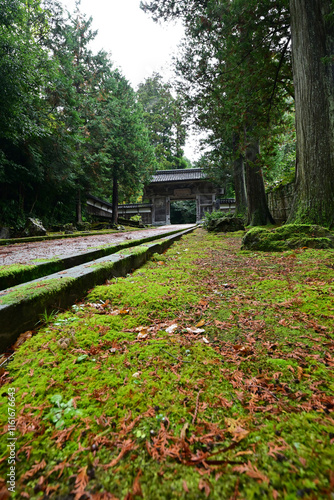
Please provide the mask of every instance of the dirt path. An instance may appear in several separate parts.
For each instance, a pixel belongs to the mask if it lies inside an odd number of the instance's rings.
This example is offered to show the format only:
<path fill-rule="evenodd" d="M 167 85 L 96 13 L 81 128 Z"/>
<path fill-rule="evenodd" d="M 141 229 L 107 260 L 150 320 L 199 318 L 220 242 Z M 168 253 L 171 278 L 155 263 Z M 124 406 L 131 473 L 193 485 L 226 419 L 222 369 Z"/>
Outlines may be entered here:
<path fill-rule="evenodd" d="M 69 255 L 86 253 L 86 251 L 96 247 L 107 246 L 111 246 L 125 240 L 135 240 L 160 234 L 163 235 L 171 231 L 185 229 L 192 226 L 191 223 L 186 225 L 169 225 L 136 231 L 126 231 L 118 233 L 96 235 L 73 238 L 65 238 L 57 240 L 50 240 L 26 243 L 19 243 L 0 247 L 0 265 L 24 264 L 28 264 L 36 260 L 48 260 L 54 258 L 62 258 Z"/>

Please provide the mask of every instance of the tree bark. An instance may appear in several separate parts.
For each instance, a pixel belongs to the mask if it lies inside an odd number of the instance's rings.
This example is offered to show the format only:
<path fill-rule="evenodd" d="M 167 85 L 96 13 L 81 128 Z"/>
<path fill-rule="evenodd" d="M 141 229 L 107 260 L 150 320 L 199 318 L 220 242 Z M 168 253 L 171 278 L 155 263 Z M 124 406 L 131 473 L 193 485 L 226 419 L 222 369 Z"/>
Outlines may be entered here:
<path fill-rule="evenodd" d="M 244 159 L 239 150 L 239 138 L 236 134 L 233 138 L 233 149 L 235 156 L 233 164 L 233 169 L 234 185 L 236 205 L 236 213 L 244 216 L 247 212 L 247 197 L 245 179 Z"/>
<path fill-rule="evenodd" d="M 79 187 L 78 190 L 78 194 L 76 210 L 77 214 L 77 223 L 81 223 L 82 221 L 82 210 L 81 195 L 81 191 Z"/>
<path fill-rule="evenodd" d="M 270 213 L 267 202 L 262 171 L 258 162 L 259 154 L 259 141 L 253 140 L 247 144 L 246 153 L 245 171 L 246 175 L 247 201 L 247 224 L 253 226 L 259 226 L 276 223 Z"/>
<path fill-rule="evenodd" d="M 118 219 L 118 181 L 117 174 L 115 171 L 113 174 L 113 185 L 112 204 L 112 224 L 117 225 Z"/>
<path fill-rule="evenodd" d="M 297 143 L 296 182 L 296 189 L 294 201 L 288 222 L 300 222 L 320 224 L 332 228 L 334 224 L 334 63 L 333 59 L 334 49 L 334 23 L 327 16 L 334 11 L 332 0 L 290 0 L 293 66 L 293 72 L 295 92 Z"/>

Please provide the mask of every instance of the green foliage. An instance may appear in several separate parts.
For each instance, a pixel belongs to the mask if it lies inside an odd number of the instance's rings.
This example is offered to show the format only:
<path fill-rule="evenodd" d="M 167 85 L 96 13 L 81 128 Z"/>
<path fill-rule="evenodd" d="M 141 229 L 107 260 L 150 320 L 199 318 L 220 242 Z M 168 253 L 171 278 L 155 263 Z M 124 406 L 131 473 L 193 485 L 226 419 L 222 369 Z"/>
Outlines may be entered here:
<path fill-rule="evenodd" d="M 188 168 L 187 160 L 183 158 L 183 147 L 185 143 L 186 135 L 186 130 L 180 100 L 173 96 L 171 84 L 163 83 L 162 76 L 155 72 L 152 76 L 139 85 L 137 92 L 138 99 L 143 108 L 145 122 L 148 129 L 150 142 L 154 149 L 158 170 L 181 168 Z"/>
<path fill-rule="evenodd" d="M 110 198 L 110 184 L 116 181 L 119 191 L 120 201 L 138 195 L 141 191 L 144 183 L 152 174 L 155 168 L 155 163 L 153 149 L 150 144 L 141 108 L 136 101 L 136 95 L 125 78 L 116 70 L 108 81 L 107 93 L 99 101 L 95 113 L 95 117 L 88 126 L 91 143 L 94 147 L 95 153 L 101 155 L 101 174 L 96 180 L 93 191 L 98 195 Z"/>
<path fill-rule="evenodd" d="M 222 212 L 218 210 L 217 211 L 207 212 L 205 212 L 203 222 L 203 227 L 206 228 L 210 225 L 211 221 L 219 220 L 225 216 L 225 213 Z"/>
<path fill-rule="evenodd" d="M 46 95 L 46 89 L 51 87 L 56 74 L 55 64 L 44 41 L 49 37 L 49 17 L 47 12 L 42 9 L 39 1 L 35 0 L 28 3 L 3 0 L 1 9 L 8 13 L 0 22 L 0 107 L 1 111 L 0 130 L 0 184 L 2 212 L 0 223 L 19 229 L 27 211 L 33 213 L 37 194 L 45 179 L 45 169 L 43 147 L 49 140 L 52 128 L 51 123 L 50 109 Z"/>
<path fill-rule="evenodd" d="M 55 319 L 55 318 L 59 312 L 58 310 L 52 310 L 51 312 L 47 312 L 46 308 L 44 312 L 40 315 L 40 319 L 38 323 L 42 324 L 43 326 L 48 324 L 54 321 Z"/>
<path fill-rule="evenodd" d="M 84 206 L 85 193 L 89 191 L 109 198 L 112 180 L 116 175 L 121 198 L 137 195 L 147 176 L 155 168 L 153 152 L 150 146 L 140 106 L 136 103 L 136 95 L 120 72 L 112 68 L 112 63 L 105 52 L 93 53 L 89 46 L 97 32 L 92 29 L 92 20 L 81 13 L 78 2 L 74 13 L 65 16 L 59 3 L 50 0 L 41 6 L 39 0 L 33 0 L 27 4 L 17 1 L 3 0 L 1 7 L 0 26 L 0 108 L 1 112 L 0 129 L 0 225 L 7 225 L 18 231 L 23 228 L 27 215 L 42 218 L 44 225 L 49 225 L 75 221 L 77 216 L 76 206 L 79 196 Z"/>
<path fill-rule="evenodd" d="M 179 84 L 177 88 L 190 115 L 194 116 L 195 127 L 207 133 L 202 142 L 206 152 L 202 161 L 210 175 L 223 179 L 223 184 L 236 190 L 242 185 L 243 169 L 235 169 L 235 161 L 240 158 L 247 164 L 256 164 L 260 175 L 251 176 L 254 170 L 246 168 L 246 181 L 248 185 L 248 202 L 249 220 L 270 220 L 263 189 L 254 189 L 254 176 L 261 184 L 262 178 L 261 167 L 265 166 L 269 181 L 276 179 L 286 167 L 277 157 L 273 142 L 277 141 L 278 130 L 286 111 L 291 111 L 292 79 L 289 26 L 286 20 L 288 13 L 288 2 L 283 0 L 275 4 L 270 0 L 264 2 L 240 0 L 236 2 L 208 0 L 204 2 L 196 0 L 175 2 L 159 0 L 141 3 L 144 10 L 151 13 L 154 19 L 170 19 L 181 18 L 185 26 L 186 34 L 181 53 L 176 63 Z M 252 159 L 249 154 L 250 146 L 256 143 L 261 145 Z M 236 191 L 236 199 L 242 200 L 241 192 Z M 256 210 L 263 212 L 255 214 Z"/>
<path fill-rule="evenodd" d="M 213 182 L 218 186 L 224 188 L 224 197 L 229 198 L 234 198 L 235 195 L 234 190 L 232 173 L 233 169 L 233 157 L 230 145 L 223 144 L 216 141 L 214 141 L 214 148 L 204 153 L 195 164 L 195 168 L 201 168 L 205 171 L 209 178 Z M 207 142 L 210 142 L 213 136 L 209 135 L 206 139 Z"/>
<path fill-rule="evenodd" d="M 263 164 L 263 172 L 265 177 L 266 185 L 273 188 L 279 185 L 286 184 L 294 181 L 295 177 L 296 163 L 296 142 L 295 119 L 294 114 L 290 113 L 284 116 L 280 125 L 274 129 L 274 133 L 263 146 L 262 160 Z"/>
<path fill-rule="evenodd" d="M 59 70 L 55 58 L 51 57 L 49 42 L 53 35 L 51 31 L 52 19 L 52 10 L 43 10 L 38 1 L 26 3 L 19 2 L 14 23 L 17 29 L 10 30 L 11 41 L 6 40 L 6 27 L 0 28 L 0 48 L 3 43 L 7 51 L 15 52 L 15 57 L 10 56 L 17 67 L 3 69 L 0 73 L 10 79 L 10 91 L 7 91 L 5 84 L 0 91 L 0 99 L 4 95 L 10 110 L 1 105 L 1 111 L 5 113 L 0 126 L 0 179 L 1 201 L 6 210 L 2 212 L 0 223 L 19 229 L 24 225 L 26 214 L 50 216 L 55 209 L 58 200 L 71 199 L 68 195 L 72 184 L 70 177 L 71 163 L 68 146 L 64 150 L 64 142 L 60 141 L 61 134 L 71 137 L 62 124 L 62 131 L 56 127 L 58 110 L 57 103 L 51 102 L 49 98 L 55 92 L 55 83 L 58 79 Z M 1 64 L 6 64 L 6 58 L 0 57 Z M 21 224 L 13 223 L 16 219 L 22 219 Z M 67 154 L 66 158 L 60 159 Z"/>
<path fill-rule="evenodd" d="M 135 215 L 131 217 L 130 216 L 130 221 L 137 222 L 142 222 L 142 218 L 140 214 L 136 214 L 138 215 Z"/>
<path fill-rule="evenodd" d="M 63 396 L 60 394 L 53 394 L 49 399 L 54 406 L 44 418 L 44 420 L 48 420 L 55 425 L 55 429 L 61 429 L 71 424 L 73 418 L 77 417 L 81 417 L 83 414 L 82 410 L 78 409 L 74 407 L 74 401 L 75 400 L 71 399 L 66 402 L 63 401 Z"/>

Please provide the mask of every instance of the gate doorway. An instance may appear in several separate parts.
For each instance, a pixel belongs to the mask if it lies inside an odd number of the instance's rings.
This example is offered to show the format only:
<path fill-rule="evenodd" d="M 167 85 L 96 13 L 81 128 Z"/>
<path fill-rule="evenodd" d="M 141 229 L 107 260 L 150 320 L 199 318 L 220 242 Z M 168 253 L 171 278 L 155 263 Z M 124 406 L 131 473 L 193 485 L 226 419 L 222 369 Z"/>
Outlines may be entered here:
<path fill-rule="evenodd" d="M 196 200 L 179 200 L 177 201 L 171 201 L 170 220 L 171 224 L 185 224 L 196 223 Z"/>

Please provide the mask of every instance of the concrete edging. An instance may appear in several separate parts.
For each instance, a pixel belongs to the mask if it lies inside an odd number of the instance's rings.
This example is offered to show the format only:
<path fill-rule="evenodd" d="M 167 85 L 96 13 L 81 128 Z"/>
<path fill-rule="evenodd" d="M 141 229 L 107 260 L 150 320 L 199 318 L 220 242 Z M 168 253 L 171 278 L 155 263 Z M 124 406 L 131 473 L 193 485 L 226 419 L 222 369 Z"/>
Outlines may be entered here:
<path fill-rule="evenodd" d="M 140 267 L 155 253 L 162 253 L 175 241 L 179 239 L 184 235 L 194 230 L 196 226 L 140 246 L 129 247 L 124 255 L 124 249 L 111 255 L 103 257 L 87 264 L 83 264 L 61 272 L 55 273 L 37 280 L 8 289 L 0 297 L 0 348 L 2 352 L 16 341 L 19 335 L 25 331 L 35 328 L 40 317 L 44 312 L 49 313 L 54 310 L 67 308 L 85 295 L 87 291 L 97 285 L 102 284 L 107 280 L 116 277 L 123 276 Z"/>

